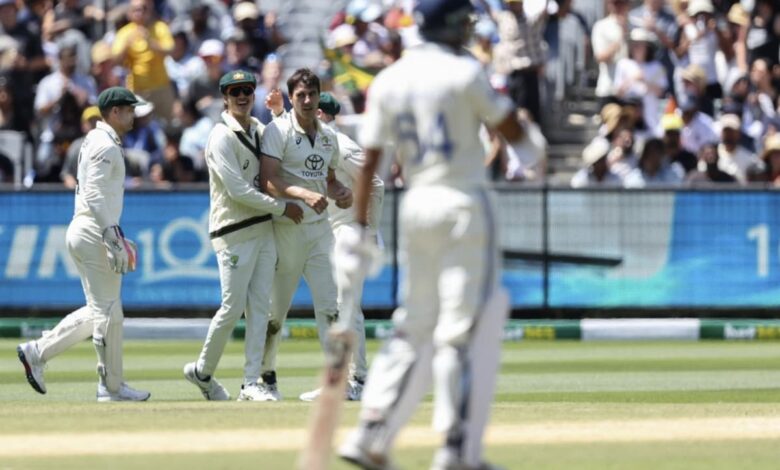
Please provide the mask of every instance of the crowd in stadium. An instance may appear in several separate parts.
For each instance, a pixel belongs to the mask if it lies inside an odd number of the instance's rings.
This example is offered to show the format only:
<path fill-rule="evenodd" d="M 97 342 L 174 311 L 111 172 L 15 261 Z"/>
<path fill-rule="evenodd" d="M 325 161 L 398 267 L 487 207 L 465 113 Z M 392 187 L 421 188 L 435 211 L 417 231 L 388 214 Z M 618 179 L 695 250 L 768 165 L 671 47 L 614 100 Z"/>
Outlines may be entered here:
<path fill-rule="evenodd" d="M 478 0 L 471 52 L 483 64 L 495 88 L 509 95 L 532 122 L 530 136 L 543 147 L 546 112 L 568 97 L 567 89 L 583 76 L 601 104 L 599 135 L 582 150 L 582 169 L 570 180 L 573 187 L 608 185 L 629 187 L 694 184 L 703 182 L 780 183 L 780 8 L 774 0 L 610 0 L 589 2 L 573 0 Z M 135 129 L 125 137 L 129 187 L 144 185 L 164 188 L 176 183 L 203 181 L 207 176 L 203 155 L 207 135 L 224 106 L 217 82 L 225 71 L 243 67 L 258 75 L 254 114 L 266 124 L 272 117 L 264 105 L 267 92 L 278 87 L 286 95 L 285 47 L 301 39 L 303 27 L 289 21 L 296 4 L 317 4 L 313 1 L 149 0 L 0 0 L 0 134 L 13 130 L 23 135 L 32 156 L 28 162 L 0 148 L 0 182 L 13 182 L 15 165 L 24 165 L 23 184 L 60 183 L 73 188 L 80 141 L 100 117 L 95 104 L 96 96 L 108 86 L 125 85 L 149 103 L 137 109 Z M 334 13 L 329 21 L 318 20 L 322 32 L 308 31 L 309 50 L 318 49 L 310 66 L 341 101 L 345 114 L 361 113 L 370 78 L 420 40 L 416 35 L 411 0 L 352 0 L 322 3 Z M 545 168 L 525 168 L 523 156 L 505 148 L 498 138 L 485 131 L 484 142 L 497 179 L 520 181 L 541 179 Z M 597 73 L 587 80 L 589 68 Z"/>

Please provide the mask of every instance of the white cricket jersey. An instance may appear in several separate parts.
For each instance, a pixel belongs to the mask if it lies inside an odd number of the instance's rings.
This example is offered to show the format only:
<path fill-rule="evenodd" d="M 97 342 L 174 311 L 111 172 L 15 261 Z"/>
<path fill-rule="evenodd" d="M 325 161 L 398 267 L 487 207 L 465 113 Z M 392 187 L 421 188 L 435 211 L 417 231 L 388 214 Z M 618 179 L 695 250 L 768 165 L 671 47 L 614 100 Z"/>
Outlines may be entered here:
<path fill-rule="evenodd" d="M 345 134 L 336 130 L 340 154 L 340 163 L 334 172 L 338 181 L 354 192 L 354 186 L 365 164 L 365 156 L 361 147 Z M 375 233 L 378 229 L 384 195 L 384 182 L 375 174 L 372 179 L 371 190 L 371 197 L 368 216 L 369 226 Z M 356 222 L 355 204 L 348 209 L 342 209 L 336 206 L 335 201 L 330 200 L 328 207 L 330 223 L 333 229 L 343 225 L 348 225 Z"/>
<path fill-rule="evenodd" d="M 494 92 L 479 62 L 469 55 L 458 55 L 452 49 L 432 43 L 426 43 L 405 53 L 401 59 L 381 72 L 369 88 L 367 106 L 360 137 L 364 148 L 382 149 L 387 141 L 394 141 L 399 151 L 399 157 L 408 186 L 423 185 L 443 185 L 465 189 L 483 187 L 486 183 L 484 167 L 484 152 L 478 134 L 481 121 L 491 128 L 501 122 L 515 107 L 510 99 Z"/>
<path fill-rule="evenodd" d="M 100 236 L 107 227 L 119 224 L 123 208 L 123 202 L 125 171 L 124 156 L 119 136 L 111 126 L 102 121 L 98 121 L 95 129 L 91 130 L 86 136 L 79 151 L 77 175 L 77 185 L 75 191 L 75 202 L 74 219 L 83 218 L 95 224 Z"/>
<path fill-rule="evenodd" d="M 296 120 L 294 111 L 274 120 L 265 128 L 262 144 L 263 154 L 281 161 L 281 176 L 287 184 L 300 187 L 327 196 L 327 177 L 329 168 L 335 170 L 339 163 L 339 150 L 336 132 L 317 120 L 318 130 L 313 143 Z M 304 215 L 303 223 L 315 222 L 327 217 L 327 211 L 318 214 L 311 208 L 298 199 L 282 199 L 300 204 Z M 276 217 L 274 222 L 294 223 L 292 220 L 282 217 Z"/>
<path fill-rule="evenodd" d="M 255 237 L 263 230 L 258 224 L 271 222 L 258 222 L 258 217 L 269 214 L 278 215 L 284 214 L 285 204 L 259 190 L 260 159 L 259 154 L 264 125 L 255 118 L 251 118 L 249 132 L 245 131 L 239 122 L 228 113 L 224 111 L 221 116 L 222 122 L 216 124 L 209 135 L 205 151 L 205 158 L 209 171 L 210 206 L 209 221 L 209 230 L 213 247 L 217 250 L 222 250 L 228 246 L 238 244 Z"/>

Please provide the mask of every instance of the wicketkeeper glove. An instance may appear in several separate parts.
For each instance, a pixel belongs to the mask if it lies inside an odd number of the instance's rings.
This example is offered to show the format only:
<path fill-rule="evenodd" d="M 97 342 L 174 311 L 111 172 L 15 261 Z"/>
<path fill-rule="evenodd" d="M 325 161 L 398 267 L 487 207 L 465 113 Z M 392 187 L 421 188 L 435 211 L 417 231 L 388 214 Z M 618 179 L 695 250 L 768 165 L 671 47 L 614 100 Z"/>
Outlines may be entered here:
<path fill-rule="evenodd" d="M 342 228 L 343 233 L 339 238 L 334 249 L 334 262 L 343 268 L 347 273 L 371 276 L 378 274 L 382 267 L 383 263 L 383 259 L 382 252 L 377 243 L 377 236 L 369 232 L 368 228 L 357 224 L 352 224 Z"/>
<path fill-rule="evenodd" d="M 120 274 L 125 274 L 129 271 L 134 271 L 136 267 L 136 260 L 137 248 L 135 243 L 125 238 L 122 229 L 117 225 L 113 225 L 105 229 L 102 235 L 103 242 L 106 248 L 110 266 L 113 271 Z"/>

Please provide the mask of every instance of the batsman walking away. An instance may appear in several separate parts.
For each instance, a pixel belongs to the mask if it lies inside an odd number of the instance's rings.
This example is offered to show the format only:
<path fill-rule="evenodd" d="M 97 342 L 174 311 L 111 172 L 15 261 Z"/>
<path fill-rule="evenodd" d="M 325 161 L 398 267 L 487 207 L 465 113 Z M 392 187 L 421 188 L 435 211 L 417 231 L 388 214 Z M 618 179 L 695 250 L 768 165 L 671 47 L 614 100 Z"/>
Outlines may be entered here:
<path fill-rule="evenodd" d="M 469 35 L 473 7 L 469 0 L 420 0 L 414 11 L 425 44 L 407 51 L 402 58 L 381 72 L 372 83 L 360 136 L 367 160 L 356 188 L 357 234 L 345 251 L 355 260 L 348 264 L 354 271 L 369 270 L 374 252 L 367 227 L 371 183 L 386 141 L 396 142 L 407 188 L 400 210 L 400 248 L 406 274 L 402 284 L 401 307 L 393 313 L 394 333 L 375 356 L 366 383 L 358 425 L 338 451 L 343 459 L 365 469 L 395 469 L 390 455 L 397 435 L 433 382 L 435 390 L 433 426 L 442 434 L 440 446 L 433 458 L 431 470 L 490 469 L 482 457 L 482 438 L 489 416 L 501 348 L 500 336 L 508 311 L 508 296 L 499 283 L 499 261 L 494 204 L 485 177 L 484 154 L 478 135 L 481 123 L 497 131 L 513 146 L 520 145 L 525 133 L 509 98 L 496 94 L 477 60 L 461 51 Z"/>

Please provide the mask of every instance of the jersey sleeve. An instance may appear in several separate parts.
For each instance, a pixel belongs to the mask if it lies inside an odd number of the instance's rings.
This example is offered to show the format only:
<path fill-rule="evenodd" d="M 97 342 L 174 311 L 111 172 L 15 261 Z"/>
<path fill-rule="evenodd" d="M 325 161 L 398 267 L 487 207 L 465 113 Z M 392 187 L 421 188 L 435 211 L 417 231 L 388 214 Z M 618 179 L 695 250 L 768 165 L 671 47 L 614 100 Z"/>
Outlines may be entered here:
<path fill-rule="evenodd" d="M 274 120 L 265 127 L 261 147 L 261 153 L 265 155 L 279 160 L 283 159 L 285 143 L 284 133 L 283 133 L 278 124 L 278 120 Z"/>
<path fill-rule="evenodd" d="M 119 223 L 117 214 L 112 214 L 106 197 L 110 190 L 110 181 L 115 165 L 124 164 L 124 160 L 120 148 L 114 145 L 107 145 L 96 148 L 92 154 L 87 155 L 86 176 L 79 190 L 90 211 L 99 225 L 101 232 L 107 228 Z"/>
<path fill-rule="evenodd" d="M 379 149 L 383 147 L 385 142 L 392 139 L 390 128 L 390 117 L 383 108 L 383 101 L 386 99 L 381 77 L 377 77 L 369 89 L 367 99 L 366 109 L 359 135 L 359 141 L 363 148 L 370 149 Z"/>
<path fill-rule="evenodd" d="M 225 189 L 231 199 L 244 205 L 276 215 L 281 215 L 284 211 L 285 205 L 276 199 L 259 191 L 242 177 L 241 169 L 229 141 L 229 130 L 223 125 L 218 125 L 214 130 L 207 146 L 206 158 L 209 166 L 222 182 Z"/>
<path fill-rule="evenodd" d="M 329 165 L 328 164 L 329 169 L 335 170 L 337 168 L 341 165 L 342 159 L 340 146 L 335 134 L 333 136 L 333 147 L 334 147 Z"/>
<path fill-rule="evenodd" d="M 514 105 L 510 99 L 503 95 L 499 95 L 491 86 L 486 75 L 485 75 L 479 67 L 474 73 L 474 77 L 467 85 L 465 92 L 468 100 L 472 106 L 480 120 L 489 127 L 493 127 L 499 123 L 514 109 Z"/>

